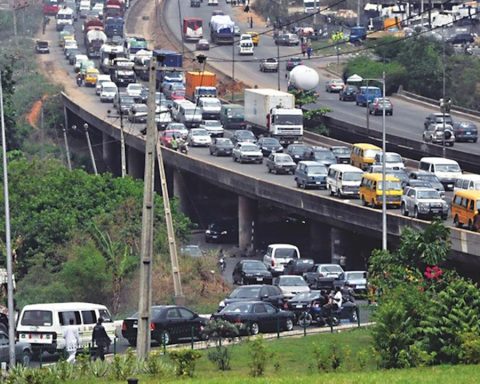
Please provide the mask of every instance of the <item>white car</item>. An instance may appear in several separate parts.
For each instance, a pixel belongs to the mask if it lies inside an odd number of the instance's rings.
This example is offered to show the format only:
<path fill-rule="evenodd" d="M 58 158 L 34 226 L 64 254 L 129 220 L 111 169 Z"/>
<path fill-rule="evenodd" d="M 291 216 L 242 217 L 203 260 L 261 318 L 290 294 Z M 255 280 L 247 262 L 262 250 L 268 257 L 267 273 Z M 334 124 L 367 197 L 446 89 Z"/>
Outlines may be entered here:
<path fill-rule="evenodd" d="M 199 127 L 207 130 L 209 133 L 211 137 L 223 137 L 224 135 L 224 129 L 220 121 L 218 120 L 203 120 Z"/>
<path fill-rule="evenodd" d="M 100 97 L 100 101 L 103 102 L 113 102 L 114 98 L 118 91 L 118 88 L 116 84 L 112 82 L 103 82 L 101 86 Z"/>
<path fill-rule="evenodd" d="M 126 91 L 127 95 L 134 97 L 140 97 L 144 88 L 145 87 L 141 84 L 137 83 L 131 83 L 126 87 Z"/>
<path fill-rule="evenodd" d="M 218 6 L 219 2 L 218 4 L 218 0 L 208 0 L 208 6 Z"/>
<path fill-rule="evenodd" d="M 310 288 L 302 276 L 294 275 L 283 275 L 274 279 L 273 284 L 274 285 L 279 287 L 286 298 L 289 299 L 299 293 L 310 292 Z"/>
<path fill-rule="evenodd" d="M 386 168 L 394 169 L 396 170 L 401 169 L 405 169 L 405 167 L 402 156 L 397 153 L 393 152 L 386 152 L 385 154 L 385 158 Z M 382 152 L 375 154 L 375 164 L 378 165 L 382 165 L 383 161 L 383 154 Z"/>
<path fill-rule="evenodd" d="M 92 6 L 92 10 L 98 12 L 99 16 L 103 16 L 104 8 L 104 4 L 100 3 L 95 3 L 93 7 Z"/>
<path fill-rule="evenodd" d="M 99 95 L 100 95 L 101 91 L 101 87 L 104 82 L 111 82 L 111 78 L 110 75 L 104 74 L 99 74 L 98 76 L 97 74 L 96 90 L 96 94 Z"/>
<path fill-rule="evenodd" d="M 209 146 L 211 143 L 211 138 L 207 130 L 202 128 L 192 128 L 187 136 L 187 142 L 190 146 L 194 147 L 195 146 Z"/>
<path fill-rule="evenodd" d="M 252 37 L 250 34 L 247 34 L 245 33 L 240 35 L 240 41 L 249 40 L 247 41 L 252 41 L 253 44 Z"/>
<path fill-rule="evenodd" d="M 79 54 L 75 56 L 75 60 L 74 69 L 75 73 L 78 73 L 80 70 L 82 62 L 89 61 L 89 58 L 84 54 Z"/>

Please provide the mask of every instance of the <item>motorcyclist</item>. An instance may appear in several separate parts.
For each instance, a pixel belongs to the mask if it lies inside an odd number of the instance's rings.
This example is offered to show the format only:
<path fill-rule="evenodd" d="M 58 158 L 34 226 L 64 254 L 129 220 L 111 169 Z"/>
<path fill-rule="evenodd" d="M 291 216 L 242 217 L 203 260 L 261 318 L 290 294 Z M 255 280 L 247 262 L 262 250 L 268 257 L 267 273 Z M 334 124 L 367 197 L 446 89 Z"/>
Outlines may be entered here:
<path fill-rule="evenodd" d="M 174 134 L 170 143 L 172 149 L 176 151 L 178 150 L 178 143 L 176 138 Z"/>

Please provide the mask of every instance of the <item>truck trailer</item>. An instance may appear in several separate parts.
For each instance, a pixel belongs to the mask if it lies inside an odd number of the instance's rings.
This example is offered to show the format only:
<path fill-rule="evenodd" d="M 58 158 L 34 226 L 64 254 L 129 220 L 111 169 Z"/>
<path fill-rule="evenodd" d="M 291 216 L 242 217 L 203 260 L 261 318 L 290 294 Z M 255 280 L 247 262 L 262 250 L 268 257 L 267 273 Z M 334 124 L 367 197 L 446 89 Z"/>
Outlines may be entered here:
<path fill-rule="evenodd" d="M 199 97 L 217 97 L 216 87 L 217 83 L 216 74 L 211 72 L 203 71 L 190 71 L 186 73 L 186 98 L 190 100 L 195 103 Z"/>
<path fill-rule="evenodd" d="M 292 94 L 272 89 L 245 89 L 244 97 L 245 119 L 246 124 L 251 126 L 252 130 L 258 134 L 268 135 L 277 138 L 283 146 L 300 141 L 303 136 L 303 113 L 301 109 L 295 108 L 295 98 Z"/>

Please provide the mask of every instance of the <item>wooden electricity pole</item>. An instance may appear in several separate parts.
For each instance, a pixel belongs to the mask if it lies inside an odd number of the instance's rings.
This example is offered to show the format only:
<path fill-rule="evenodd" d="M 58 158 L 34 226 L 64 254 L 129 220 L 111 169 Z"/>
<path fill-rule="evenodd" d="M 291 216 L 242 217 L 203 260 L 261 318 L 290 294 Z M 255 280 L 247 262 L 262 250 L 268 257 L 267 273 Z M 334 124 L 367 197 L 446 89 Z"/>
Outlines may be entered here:
<path fill-rule="evenodd" d="M 151 338 L 150 327 L 151 306 L 152 298 L 151 286 L 152 278 L 153 243 L 154 201 L 154 181 L 155 153 L 157 137 L 157 131 L 155 121 L 155 112 L 156 108 L 155 99 L 157 62 L 154 56 L 150 62 L 149 84 L 148 107 L 145 159 L 144 186 L 144 196 L 142 214 L 142 223 L 140 273 L 140 290 L 138 318 L 137 349 L 137 355 L 140 360 L 146 359 L 150 351 Z"/>

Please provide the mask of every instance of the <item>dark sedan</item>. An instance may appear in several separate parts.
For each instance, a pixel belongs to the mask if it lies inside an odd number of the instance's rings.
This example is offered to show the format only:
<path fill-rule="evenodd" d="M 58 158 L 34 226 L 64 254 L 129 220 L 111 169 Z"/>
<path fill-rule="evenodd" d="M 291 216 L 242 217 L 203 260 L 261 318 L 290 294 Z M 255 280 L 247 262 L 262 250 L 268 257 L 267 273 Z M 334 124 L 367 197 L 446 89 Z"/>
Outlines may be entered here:
<path fill-rule="evenodd" d="M 258 140 L 257 144 L 261 150 L 263 155 L 264 156 L 268 156 L 272 153 L 282 153 L 283 151 L 283 147 L 278 140 L 279 139 L 268 137 L 263 137 Z"/>
<path fill-rule="evenodd" d="M 299 293 L 293 297 L 285 303 L 284 308 L 295 313 L 297 319 L 300 314 L 306 311 L 308 311 L 313 301 L 319 300 L 321 295 L 319 290 L 311 290 L 313 291 Z"/>
<path fill-rule="evenodd" d="M 216 156 L 230 156 L 232 155 L 233 145 L 232 141 L 228 138 L 212 138 L 212 141 L 209 147 L 209 151 L 211 155 Z"/>
<path fill-rule="evenodd" d="M 31 345 L 26 342 L 15 342 L 15 354 L 17 363 L 27 367 L 29 366 L 31 361 L 32 353 Z M 0 330 L 0 361 L 3 365 L 3 363 L 9 364 L 9 340 L 8 335 L 4 332 Z"/>
<path fill-rule="evenodd" d="M 240 260 L 236 265 L 233 270 L 232 277 L 234 284 L 245 285 L 254 283 L 256 284 L 260 283 L 271 284 L 272 282 L 272 276 L 271 272 L 267 270 L 266 266 L 261 261 L 257 260 Z"/>
<path fill-rule="evenodd" d="M 329 149 L 320 147 L 310 147 L 305 151 L 304 157 L 306 160 L 310 160 L 318 162 L 324 165 L 328 168 L 331 165 L 337 163 L 337 161 L 333 153 Z"/>
<path fill-rule="evenodd" d="M 207 243 L 212 242 L 226 243 L 231 242 L 235 243 L 238 238 L 238 224 L 234 220 L 230 221 L 220 221 L 209 224 L 205 233 L 205 240 Z"/>
<path fill-rule="evenodd" d="M 303 276 L 303 273 L 305 273 L 313 269 L 314 265 L 314 263 L 313 259 L 306 259 L 302 258 L 300 259 L 294 259 L 289 262 L 284 268 L 284 274 L 287 275 L 299 275 Z"/>
<path fill-rule="evenodd" d="M 304 158 L 304 154 L 307 148 L 307 146 L 303 144 L 289 144 L 286 150 L 286 153 L 290 155 L 296 164 L 300 161 L 305 160 Z"/>
<path fill-rule="evenodd" d="M 260 332 L 291 331 L 294 325 L 295 315 L 293 312 L 279 309 L 268 303 L 257 301 L 248 301 L 244 302 L 233 303 L 228 305 L 218 313 L 214 314 L 212 317 L 217 320 L 220 319 L 239 325 L 241 333 L 255 335 Z"/>
<path fill-rule="evenodd" d="M 235 130 L 231 138 L 231 140 L 234 145 L 240 142 L 245 142 L 256 143 L 257 140 L 255 136 L 252 131 L 248 130 Z"/>
<path fill-rule="evenodd" d="M 343 146 L 332 146 L 330 149 L 333 154 L 335 156 L 337 164 L 350 164 L 351 150 L 349 147 Z"/>
<path fill-rule="evenodd" d="M 270 285 L 245 285 L 237 288 L 226 298 L 219 303 L 219 311 L 229 304 L 237 302 L 252 301 L 261 301 L 268 302 L 275 306 L 279 307 L 283 305 L 284 300 L 284 296 L 280 288 Z"/>
<path fill-rule="evenodd" d="M 340 89 L 339 96 L 339 100 L 342 101 L 355 101 L 356 99 L 356 95 L 359 89 L 355 86 L 348 85 L 341 90 Z"/>
<path fill-rule="evenodd" d="M 294 68 L 299 65 L 302 65 L 303 63 L 302 59 L 298 57 L 292 57 L 286 61 L 286 69 L 287 71 L 291 71 Z"/>
<path fill-rule="evenodd" d="M 478 133 L 477 126 L 473 122 L 467 121 L 456 121 L 453 125 L 454 133 L 456 142 L 467 142 L 472 141 L 470 142 L 476 143 L 478 139 Z"/>
<path fill-rule="evenodd" d="M 190 342 L 192 335 L 196 339 L 202 339 L 203 330 L 208 320 L 201 317 L 187 308 L 179 306 L 172 306 L 162 305 L 160 306 L 152 306 L 150 329 L 152 341 L 167 345 L 175 341 L 183 341 Z M 137 313 L 125 319 L 122 325 L 122 336 L 127 339 L 131 347 L 136 345 L 138 322 L 138 313 Z"/>

